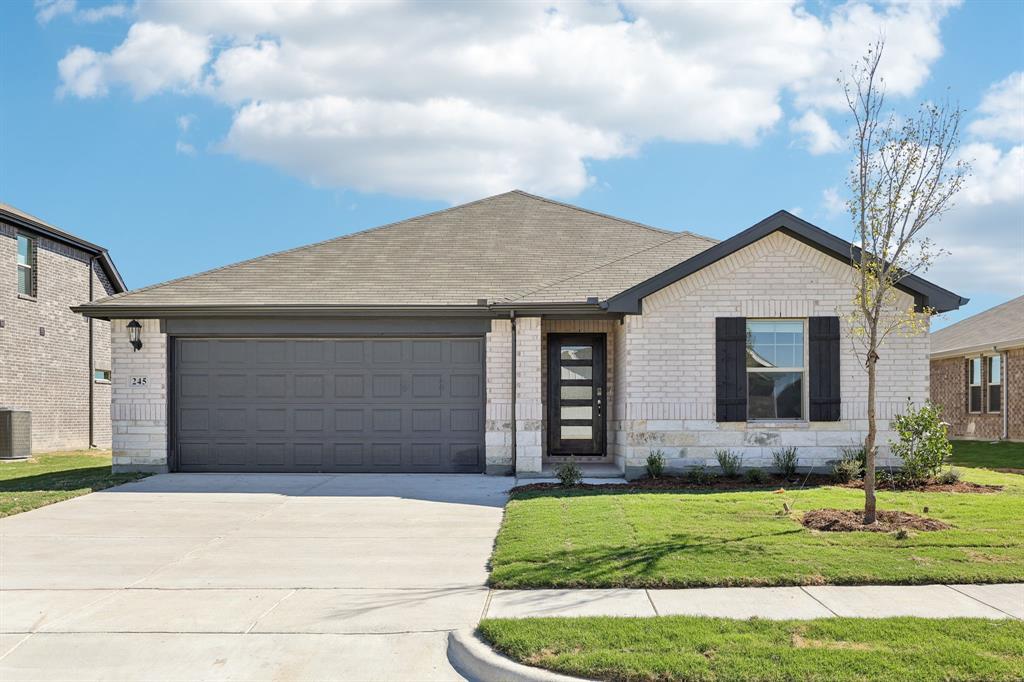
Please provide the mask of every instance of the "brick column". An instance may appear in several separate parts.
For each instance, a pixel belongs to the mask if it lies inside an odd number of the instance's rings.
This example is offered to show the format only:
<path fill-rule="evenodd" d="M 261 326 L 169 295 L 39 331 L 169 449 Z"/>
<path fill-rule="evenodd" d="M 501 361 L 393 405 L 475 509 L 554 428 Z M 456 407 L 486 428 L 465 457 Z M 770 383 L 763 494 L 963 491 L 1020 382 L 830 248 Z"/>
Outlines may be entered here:
<path fill-rule="evenodd" d="M 486 449 L 485 459 L 486 465 L 486 474 L 501 475 L 512 473 L 511 432 L 511 324 L 509 320 L 491 320 L 491 330 L 486 336 L 486 423 L 485 427 Z"/>
<path fill-rule="evenodd" d="M 541 318 L 537 317 L 517 318 L 516 325 L 516 384 L 517 388 L 516 403 L 516 473 L 520 475 L 537 475 L 542 471 L 542 430 L 543 426 L 542 373 L 541 363 L 542 347 Z"/>
<path fill-rule="evenodd" d="M 133 471 L 167 472 L 167 433 L 166 336 L 159 331 L 159 320 L 139 320 L 143 327 L 141 334 L 143 347 L 135 352 L 128 340 L 127 320 L 112 320 L 111 325 L 111 357 L 112 361 L 111 400 L 113 467 L 114 472 Z M 131 383 L 133 377 L 146 379 L 144 385 Z"/>

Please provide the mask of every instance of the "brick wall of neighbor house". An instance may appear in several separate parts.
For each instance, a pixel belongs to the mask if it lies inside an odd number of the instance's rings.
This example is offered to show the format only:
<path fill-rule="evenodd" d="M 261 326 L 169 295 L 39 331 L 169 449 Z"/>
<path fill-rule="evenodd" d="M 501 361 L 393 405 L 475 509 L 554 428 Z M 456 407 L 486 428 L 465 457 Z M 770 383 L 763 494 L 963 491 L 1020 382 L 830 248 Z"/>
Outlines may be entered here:
<path fill-rule="evenodd" d="M 853 302 L 853 271 L 849 266 L 781 233 L 775 233 L 644 299 L 642 315 L 626 317 L 624 339 L 619 339 L 619 427 L 617 455 L 625 461 L 627 476 L 642 475 L 648 452 L 660 448 L 666 453 L 670 469 L 703 464 L 715 465 L 714 449 L 727 448 L 743 453 L 745 466 L 768 466 L 773 448 L 796 446 L 801 466 L 823 468 L 841 453 L 841 447 L 860 445 L 866 431 L 866 376 L 843 324 L 841 360 L 842 404 L 839 422 L 775 423 L 719 423 L 715 421 L 715 318 L 724 316 L 763 317 L 801 317 L 843 314 Z M 928 397 L 928 337 L 926 333 L 910 337 L 891 337 L 883 351 L 879 367 L 878 409 L 881 445 L 890 437 L 889 420 L 903 409 L 908 398 L 920 404 Z M 881 461 L 886 464 L 888 448 L 880 448 Z M 911 303 L 908 295 L 901 303 Z"/>
<path fill-rule="evenodd" d="M 1002 438 L 1003 428 L 1003 413 L 969 413 L 967 402 L 967 356 L 933 359 L 930 364 L 930 388 L 932 401 L 941 406 L 943 419 L 949 423 L 950 436 L 956 438 L 995 440 Z M 1004 401 L 1007 411 L 1007 437 L 1011 440 L 1024 440 L 1024 347 L 1006 351 Z M 983 383 L 983 396 L 987 396 L 987 388 Z"/>
<path fill-rule="evenodd" d="M 159 331 L 159 320 L 141 320 L 143 348 L 135 352 L 129 343 L 127 329 L 128 320 L 112 320 L 110 340 L 113 352 L 111 417 L 113 424 L 112 445 L 114 471 L 167 471 L 167 395 L 166 336 Z M 133 384 L 132 377 L 146 378 L 145 385 Z"/>
<path fill-rule="evenodd" d="M 37 295 L 33 301 L 19 296 L 17 291 L 16 246 L 17 229 L 0 221 L 0 348 L 0 404 L 32 411 L 33 452 L 83 448 L 89 447 L 89 385 L 94 380 L 88 362 L 89 321 L 71 311 L 69 307 L 89 301 L 90 255 L 75 248 L 37 235 Z M 110 388 L 106 384 L 94 383 L 94 445 L 107 448 L 110 443 Z M 109 322 L 93 321 L 93 332 L 95 368 L 110 369 Z M 93 265 L 94 298 L 103 298 L 114 291 L 98 264 Z"/>

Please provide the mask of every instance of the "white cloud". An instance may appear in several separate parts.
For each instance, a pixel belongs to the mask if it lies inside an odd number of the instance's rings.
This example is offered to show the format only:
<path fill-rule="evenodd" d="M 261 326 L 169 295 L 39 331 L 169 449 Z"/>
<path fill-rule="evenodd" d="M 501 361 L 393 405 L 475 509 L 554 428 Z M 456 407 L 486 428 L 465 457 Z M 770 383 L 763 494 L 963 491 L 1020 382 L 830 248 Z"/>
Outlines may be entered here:
<path fill-rule="evenodd" d="M 951 254 L 939 260 L 930 275 L 930 279 L 959 293 L 985 292 L 1019 296 L 1024 290 L 1024 145 L 1018 145 L 1004 151 L 989 143 L 965 145 L 960 156 L 972 162 L 972 175 L 968 179 L 955 207 L 930 230 L 930 237 Z"/>
<path fill-rule="evenodd" d="M 838 187 L 832 186 L 823 190 L 822 201 L 826 214 L 830 217 L 835 217 L 844 213 L 847 209 L 845 201 L 841 196 Z"/>
<path fill-rule="evenodd" d="M 800 142 L 811 154 L 818 155 L 836 152 L 843 149 L 843 140 L 822 115 L 815 111 L 809 110 L 801 117 L 790 122 L 789 126 L 790 130 L 798 135 Z"/>
<path fill-rule="evenodd" d="M 175 148 L 177 153 L 189 156 L 194 156 L 196 153 L 196 149 L 192 144 L 179 140 L 177 140 Z"/>
<path fill-rule="evenodd" d="M 132 25 L 124 41 L 110 53 L 102 53 L 80 46 L 74 48 L 57 64 L 62 84 L 59 92 L 85 98 L 105 95 L 111 85 L 126 85 L 139 100 L 164 90 L 198 88 L 203 67 L 209 58 L 208 38 L 189 33 L 176 26 L 140 22 Z"/>
<path fill-rule="evenodd" d="M 75 13 L 75 20 L 87 23 L 97 23 L 112 18 L 119 18 L 126 17 L 129 13 L 129 7 L 124 4 L 112 4 L 110 5 L 102 6 L 80 10 Z"/>
<path fill-rule="evenodd" d="M 76 8 L 76 0 L 35 0 L 36 16 L 37 21 L 42 24 L 48 23 L 59 16 L 73 13 Z"/>
<path fill-rule="evenodd" d="M 179 131 L 183 133 L 187 133 L 197 118 L 194 114 L 185 114 L 178 117 L 176 120 Z"/>
<path fill-rule="evenodd" d="M 126 86 L 138 97 L 171 89 L 206 95 L 236 110 L 223 146 L 241 156 L 277 166 L 316 183 L 453 201 L 515 186 L 565 196 L 577 194 L 591 182 L 586 161 L 630 155 L 648 141 L 754 144 L 783 119 L 781 100 L 791 96 L 798 106 L 798 130 L 817 154 L 835 147 L 835 135 L 821 116 L 841 103 L 833 77 L 883 33 L 888 37 L 885 70 L 889 93 L 908 95 L 921 85 L 941 51 L 938 28 L 948 3 L 846 4 L 815 17 L 799 1 L 748 4 L 631 2 L 541 3 L 185 2 L 141 0 L 134 10 L 139 19 L 123 43 L 108 54 L 77 46 L 60 63 L 63 92 L 82 97 L 101 96 L 114 86 Z"/>
<path fill-rule="evenodd" d="M 979 112 L 984 115 L 970 124 L 969 131 L 980 138 L 1013 142 L 1024 142 L 1024 72 L 1015 72 L 1003 80 L 990 86 L 978 108 Z"/>

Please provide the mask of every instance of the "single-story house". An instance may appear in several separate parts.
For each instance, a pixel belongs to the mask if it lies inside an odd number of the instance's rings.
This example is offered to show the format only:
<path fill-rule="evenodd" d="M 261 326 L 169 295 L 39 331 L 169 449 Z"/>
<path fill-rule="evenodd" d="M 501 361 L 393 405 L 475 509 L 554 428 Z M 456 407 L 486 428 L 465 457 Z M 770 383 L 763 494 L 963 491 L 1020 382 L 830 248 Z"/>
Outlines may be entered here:
<path fill-rule="evenodd" d="M 108 250 L 8 204 L 0 203 L 0 386 L 0 407 L 30 412 L 32 452 L 108 447 L 111 443 L 110 400 L 110 324 L 101 320 L 86 319 L 72 312 L 71 307 L 127 291 Z"/>
<path fill-rule="evenodd" d="M 114 458 L 116 469 L 209 472 L 471 472 L 539 474 L 569 459 L 639 477 L 651 450 L 662 450 L 672 468 L 713 462 L 718 447 L 741 452 L 747 465 L 765 465 L 774 448 L 795 446 L 804 466 L 820 466 L 861 442 L 866 429 L 866 377 L 839 317 L 853 305 L 854 280 L 850 244 L 782 210 L 721 243 L 689 232 L 665 231 L 513 190 L 464 205 L 114 296 L 75 309 L 112 322 Z M 878 406 L 883 432 L 909 399 L 921 404 L 928 397 L 928 335 L 891 340 L 881 359 Z M 950 310 L 966 302 L 955 294 L 914 276 L 902 281 L 900 305 Z"/>
<path fill-rule="evenodd" d="M 1024 441 L 1024 295 L 967 318 L 931 334 L 931 400 L 942 407 L 943 420 L 948 422 L 950 435 L 959 438 L 994 440 L 1004 439 Z"/>

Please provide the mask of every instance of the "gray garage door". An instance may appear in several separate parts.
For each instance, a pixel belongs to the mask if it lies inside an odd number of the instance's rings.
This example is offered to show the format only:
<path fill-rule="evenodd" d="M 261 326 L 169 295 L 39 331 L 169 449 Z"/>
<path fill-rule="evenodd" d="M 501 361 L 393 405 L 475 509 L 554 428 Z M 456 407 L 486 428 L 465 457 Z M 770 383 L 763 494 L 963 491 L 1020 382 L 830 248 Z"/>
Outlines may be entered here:
<path fill-rule="evenodd" d="M 183 471 L 280 472 L 481 472 L 484 464 L 484 364 L 482 339 L 182 339 L 175 340 L 174 413 L 178 468 Z"/>

